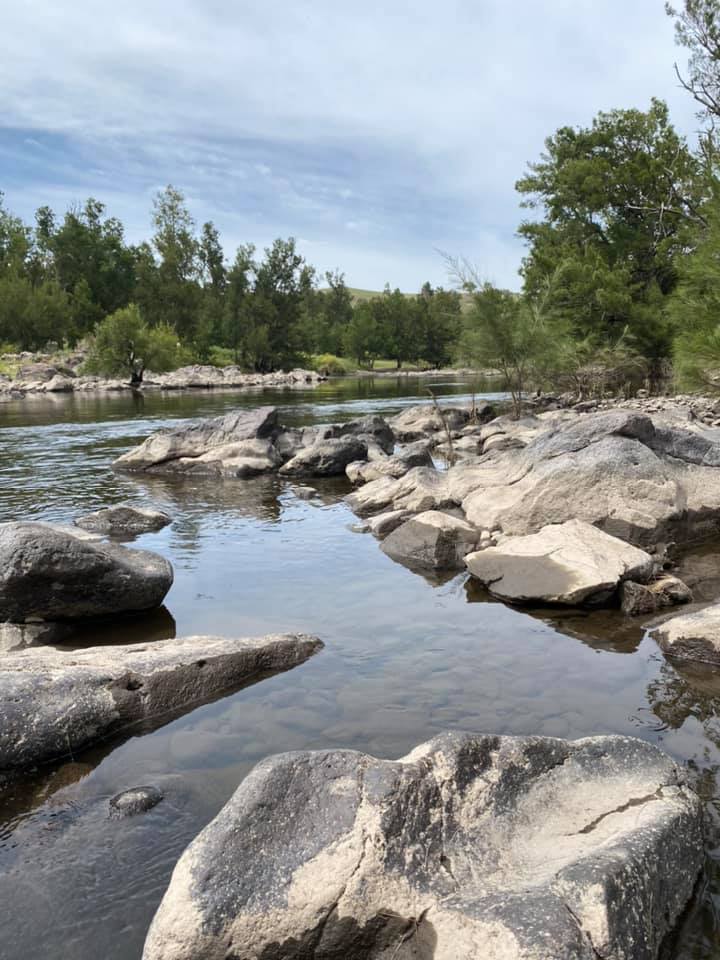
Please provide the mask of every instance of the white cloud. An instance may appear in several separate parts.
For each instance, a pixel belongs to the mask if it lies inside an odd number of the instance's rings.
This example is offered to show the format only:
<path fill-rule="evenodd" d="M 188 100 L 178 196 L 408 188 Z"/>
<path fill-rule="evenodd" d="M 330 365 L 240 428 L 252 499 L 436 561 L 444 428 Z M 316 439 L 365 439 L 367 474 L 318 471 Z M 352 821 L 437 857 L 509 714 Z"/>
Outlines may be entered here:
<path fill-rule="evenodd" d="M 428 0 L 343 4 L 328 0 L 260 4 L 246 0 L 127 1 L 114 7 L 84 0 L 66 4 L 27 0 L 6 7 L 0 44 L 0 86 L 3 91 L 0 144 L 12 127 L 47 148 L 44 136 L 55 138 L 71 156 L 42 170 L 24 164 L 22 153 L 0 167 L 10 206 L 38 205 L 66 192 L 77 199 L 93 191 L 101 169 L 114 184 L 113 213 L 129 220 L 131 231 L 143 229 L 136 221 L 156 181 L 177 183 L 191 195 L 197 220 L 215 218 L 231 243 L 291 233 L 328 247 L 355 286 L 378 287 L 387 280 L 415 287 L 443 270 L 429 251 L 443 247 L 485 262 L 499 283 L 513 284 L 522 249 L 512 235 L 521 217 L 513 186 L 550 132 L 566 123 L 587 123 L 598 110 L 622 106 L 646 107 L 652 94 L 667 98 L 679 127 L 693 131 L 693 106 L 673 77 L 674 46 L 671 25 L 658 0 L 547 0 L 451 0 L 440 6 Z M 345 246 L 349 229 L 358 243 Z M 43 153 L 28 141 L 27 152 Z"/>

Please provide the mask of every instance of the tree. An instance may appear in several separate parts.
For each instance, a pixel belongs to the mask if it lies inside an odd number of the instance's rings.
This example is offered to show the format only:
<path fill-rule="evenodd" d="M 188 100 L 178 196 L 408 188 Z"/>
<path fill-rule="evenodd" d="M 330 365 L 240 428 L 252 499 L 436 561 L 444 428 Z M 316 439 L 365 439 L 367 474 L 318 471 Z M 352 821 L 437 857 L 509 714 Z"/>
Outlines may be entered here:
<path fill-rule="evenodd" d="M 452 355 L 458 339 L 461 323 L 462 298 L 458 291 L 447 291 L 440 288 L 435 289 L 427 282 L 416 299 L 416 309 L 418 313 L 419 332 L 421 339 L 419 357 L 436 368 L 452 362 Z"/>
<path fill-rule="evenodd" d="M 380 301 L 376 299 L 368 301 L 362 301 L 354 305 L 352 319 L 343 333 L 343 355 L 356 359 L 360 366 L 368 366 L 372 369 L 374 362 L 382 354 L 382 343 L 380 325 L 378 321 L 377 308 Z"/>
<path fill-rule="evenodd" d="M 184 195 L 170 184 L 165 190 L 158 193 L 154 200 L 152 220 L 154 228 L 153 245 L 159 258 L 154 297 L 154 312 L 151 318 L 154 323 L 173 327 L 181 338 L 192 340 L 197 332 L 201 292 L 198 282 L 202 274 L 202 265 L 200 259 L 200 246 L 195 236 L 195 223 L 186 206 Z"/>
<path fill-rule="evenodd" d="M 571 321 L 576 337 L 597 334 L 610 344 L 627 330 L 648 357 L 658 360 L 670 354 L 671 338 L 666 327 L 654 319 L 662 316 L 662 300 L 672 292 L 677 280 L 675 258 L 688 247 L 705 218 L 701 208 L 706 194 L 702 166 L 670 124 L 666 104 L 654 99 L 649 111 L 617 110 L 597 115 L 590 128 L 562 128 L 546 140 L 546 151 L 517 184 L 527 208 L 542 211 L 543 219 L 525 221 L 518 231 L 530 247 L 523 264 L 524 290 L 533 301 L 553 282 L 545 309 Z"/>
<path fill-rule="evenodd" d="M 239 246 L 234 261 L 227 274 L 224 292 L 220 340 L 233 350 L 235 362 L 248 362 L 247 352 L 248 346 L 245 337 L 249 298 L 252 291 L 252 275 L 254 268 L 255 247 L 251 244 Z"/>
<path fill-rule="evenodd" d="M 532 302 L 528 297 L 498 288 L 487 282 L 482 282 L 467 264 L 456 261 L 449 261 L 453 273 L 471 297 L 471 307 L 463 317 L 463 327 L 457 350 L 458 360 L 478 368 L 494 368 L 499 370 L 512 401 L 514 416 L 519 417 L 524 393 L 531 382 L 544 377 L 561 349 L 561 344 L 567 334 L 558 323 L 549 322 L 544 311 L 545 302 L 542 298 Z"/>
<path fill-rule="evenodd" d="M 172 369 L 179 365 L 181 350 L 175 331 L 167 326 L 149 327 L 143 319 L 139 309 L 134 303 L 108 316 L 96 327 L 93 344 L 85 367 L 88 372 L 111 376 L 127 376 L 132 384 L 139 385 L 147 368 L 159 372 Z"/>
<path fill-rule="evenodd" d="M 708 121 L 712 131 L 720 116 L 720 0 L 683 0 L 682 8 L 676 8 L 666 2 L 666 13 L 675 19 L 675 31 L 678 44 L 688 49 L 690 54 L 685 77 L 675 64 L 675 70 L 682 86 L 694 97 L 700 108 L 700 116 Z"/>

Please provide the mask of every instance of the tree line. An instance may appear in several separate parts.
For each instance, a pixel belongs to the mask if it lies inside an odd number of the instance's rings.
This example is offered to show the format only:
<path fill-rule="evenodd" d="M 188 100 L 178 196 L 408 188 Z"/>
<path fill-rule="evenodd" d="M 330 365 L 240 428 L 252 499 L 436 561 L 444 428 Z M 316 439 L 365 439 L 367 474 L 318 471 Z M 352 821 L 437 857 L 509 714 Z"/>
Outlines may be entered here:
<path fill-rule="evenodd" d="M 620 388 L 629 381 L 656 383 L 671 372 L 686 386 L 713 387 L 720 383 L 720 191 L 716 124 L 720 118 L 720 0 L 685 0 L 681 8 L 666 7 L 675 24 L 678 43 L 689 52 L 687 71 L 677 70 L 681 83 L 697 103 L 702 130 L 692 147 L 673 127 L 666 103 L 653 98 L 647 110 L 619 109 L 599 113 L 587 127 L 562 127 L 546 139 L 544 152 L 515 184 L 528 215 L 517 231 L 526 244 L 519 294 L 495 287 L 466 260 L 447 257 L 452 290 L 425 286 L 413 297 L 391 289 L 367 299 L 355 298 L 338 271 L 320 277 L 290 239 L 278 239 L 260 255 L 251 244 L 242 245 L 228 263 L 216 226 L 210 221 L 197 228 L 181 192 L 169 185 L 153 202 L 151 240 L 138 244 L 126 243 L 122 224 L 94 198 L 58 219 L 50 208 L 42 206 L 29 226 L 0 205 L 0 341 L 24 349 L 40 349 L 49 341 L 72 345 L 87 338 L 94 346 L 90 361 L 102 372 L 128 371 L 138 380 L 147 366 L 160 370 L 188 361 L 235 362 L 250 370 L 269 371 L 319 358 L 332 371 L 342 368 L 342 357 L 369 368 L 378 358 L 436 366 L 454 362 L 500 369 L 514 397 L 545 380 L 564 383 L 580 394 Z"/>
<path fill-rule="evenodd" d="M 38 208 L 31 226 L 9 212 L 0 201 L 0 343 L 23 350 L 40 350 L 50 342 L 72 346 L 88 337 L 95 344 L 94 365 L 104 372 L 129 372 L 138 380 L 147 366 L 159 370 L 188 360 L 234 362 L 250 370 L 265 372 L 294 366 L 311 356 L 349 358 L 360 365 L 371 366 L 377 358 L 439 366 L 452 360 L 459 332 L 461 293 L 425 285 L 416 297 L 388 288 L 380 295 L 356 301 L 339 271 L 326 273 L 322 288 L 317 273 L 298 251 L 294 238 L 278 239 L 258 257 L 252 244 L 241 245 L 232 261 L 227 263 L 217 227 L 210 221 L 197 228 L 181 192 L 170 185 L 153 200 L 151 241 L 127 244 L 122 223 L 93 198 L 67 211 L 60 221 L 49 207 Z"/>

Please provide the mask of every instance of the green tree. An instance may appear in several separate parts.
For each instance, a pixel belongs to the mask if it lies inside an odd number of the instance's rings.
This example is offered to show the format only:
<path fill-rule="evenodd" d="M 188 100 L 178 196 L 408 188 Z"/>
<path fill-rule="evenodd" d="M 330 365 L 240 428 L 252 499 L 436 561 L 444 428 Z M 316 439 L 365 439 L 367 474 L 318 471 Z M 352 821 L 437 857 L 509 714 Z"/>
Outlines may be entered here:
<path fill-rule="evenodd" d="M 711 128 L 720 117 L 720 0 L 683 0 L 682 6 L 678 8 L 667 2 L 665 7 L 667 14 L 675 19 L 676 41 L 690 52 L 685 76 L 675 65 L 676 73 L 683 87 L 694 97 L 700 108 L 700 116 L 711 122 Z"/>
<path fill-rule="evenodd" d="M 669 355 L 672 338 L 662 319 L 662 299 L 672 292 L 677 280 L 674 258 L 690 244 L 704 217 L 701 209 L 706 191 L 701 164 L 670 124 L 666 104 L 654 99 L 649 111 L 619 110 L 599 114 L 589 128 L 562 128 L 546 141 L 546 151 L 517 184 L 526 207 L 543 213 L 542 220 L 526 220 L 518 230 L 530 248 L 522 266 L 526 292 L 532 301 L 545 292 L 552 277 L 546 310 L 570 320 L 578 339 L 594 333 L 610 344 L 627 331 L 645 355 L 656 360 Z"/>
<path fill-rule="evenodd" d="M 372 368 L 376 359 L 382 355 L 382 342 L 380 324 L 378 318 L 378 299 L 369 301 L 361 301 L 354 305 L 352 317 L 343 334 L 343 355 L 356 359 L 358 365 Z"/>
<path fill-rule="evenodd" d="M 462 297 L 458 291 L 447 291 L 440 288 L 435 289 L 426 282 L 416 300 L 417 322 L 418 332 L 421 339 L 419 357 L 436 368 L 451 362 L 460 331 L 461 323 Z"/>
<path fill-rule="evenodd" d="M 548 320 L 544 313 L 542 301 L 532 301 L 525 297 L 466 276 L 464 284 L 472 299 L 471 309 L 466 312 L 457 351 L 459 362 L 479 368 L 492 368 L 500 370 L 506 390 L 510 393 L 515 417 L 520 414 L 523 395 L 530 385 L 545 377 L 548 369 L 559 354 L 566 332 Z"/>
<path fill-rule="evenodd" d="M 255 248 L 252 244 L 239 246 L 234 260 L 228 272 L 224 292 L 220 339 L 222 343 L 232 349 L 235 362 L 248 364 L 246 331 L 249 301 L 252 292 Z"/>
<path fill-rule="evenodd" d="M 200 280 L 202 273 L 199 243 L 195 236 L 195 223 L 186 205 L 184 195 L 170 184 L 165 190 L 158 193 L 154 200 L 152 219 L 154 229 L 153 244 L 159 260 L 152 293 L 153 313 L 149 316 L 153 323 L 173 327 L 180 338 L 190 341 L 196 336 L 199 319 L 201 296 Z"/>
<path fill-rule="evenodd" d="M 150 328 L 143 319 L 139 309 L 134 303 L 107 316 L 96 328 L 93 343 L 85 368 L 87 372 L 110 376 L 127 376 L 132 384 L 139 385 L 147 368 L 159 372 L 170 370 L 179 365 L 182 353 L 176 332 L 166 324 Z"/>

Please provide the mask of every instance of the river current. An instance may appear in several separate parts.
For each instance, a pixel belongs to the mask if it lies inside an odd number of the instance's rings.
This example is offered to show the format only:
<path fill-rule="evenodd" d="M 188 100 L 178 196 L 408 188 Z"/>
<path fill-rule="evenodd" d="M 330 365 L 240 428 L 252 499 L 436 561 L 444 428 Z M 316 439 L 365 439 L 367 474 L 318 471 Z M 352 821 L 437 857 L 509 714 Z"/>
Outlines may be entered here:
<path fill-rule="evenodd" d="M 36 397 L 0 405 L 0 520 L 43 519 L 68 522 L 81 513 L 123 500 L 157 505 L 173 515 L 171 527 L 137 538 L 134 545 L 159 551 L 173 563 L 176 578 L 162 611 L 143 619 L 93 629 L 74 643 L 128 642 L 195 634 L 247 636 L 298 630 L 321 636 L 326 648 L 299 668 L 277 675 L 151 729 L 136 730 L 28 775 L 0 799 L 0 959 L 5 960 L 140 960 L 145 933 L 179 855 L 192 837 L 218 812 L 256 761 L 286 750 L 347 747 L 394 759 L 441 731 L 451 729 L 500 734 L 537 734 L 573 738 L 606 733 L 632 734 L 657 744 L 688 767 L 707 804 L 709 827 L 708 875 L 666 955 L 674 960 L 720 958 L 720 851 L 717 826 L 720 807 L 720 671 L 674 667 L 641 628 L 616 613 L 521 611 L 496 603 L 461 574 L 448 579 L 423 578 L 384 556 L 372 536 L 352 530 L 357 521 L 342 500 L 351 487 L 344 479 L 310 481 L 319 494 L 309 501 L 295 496 L 292 483 L 274 477 L 218 482 L 125 476 L 111 472 L 111 460 L 163 425 L 263 403 L 279 405 L 281 422 L 299 424 L 339 421 L 370 413 L 389 415 L 428 398 L 427 386 L 445 401 L 498 396 L 491 384 L 452 380 L 436 383 L 406 377 L 331 381 L 313 389 L 248 392 Z M 140 783 L 159 786 L 166 798 L 150 813 L 125 820 L 108 819 L 108 797 Z M 705 562 L 720 571 L 720 542 L 704 548 Z"/>

